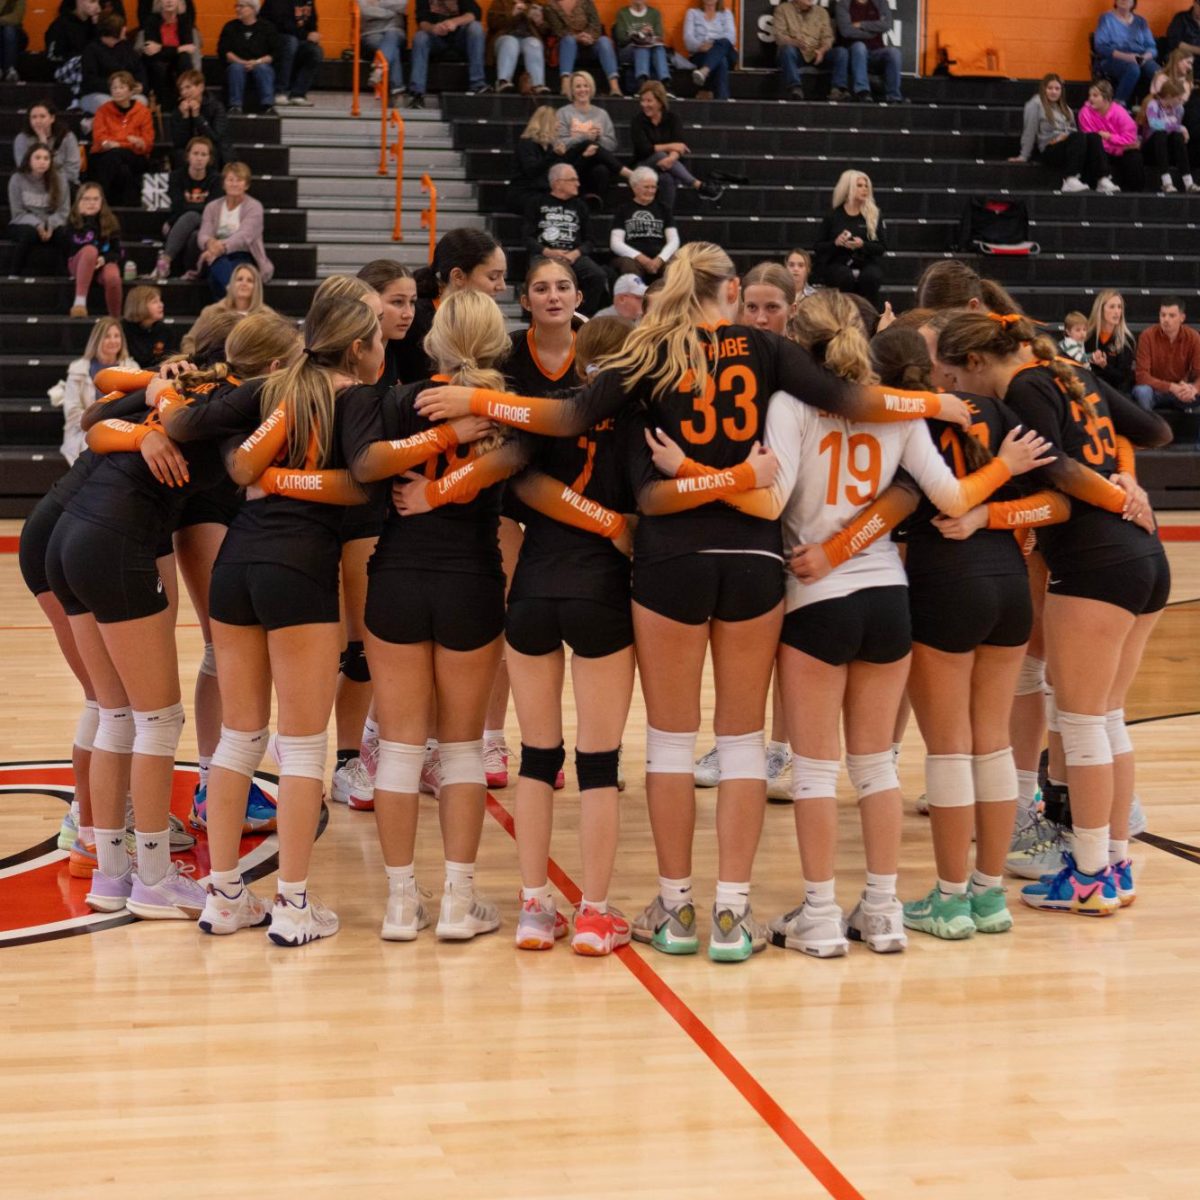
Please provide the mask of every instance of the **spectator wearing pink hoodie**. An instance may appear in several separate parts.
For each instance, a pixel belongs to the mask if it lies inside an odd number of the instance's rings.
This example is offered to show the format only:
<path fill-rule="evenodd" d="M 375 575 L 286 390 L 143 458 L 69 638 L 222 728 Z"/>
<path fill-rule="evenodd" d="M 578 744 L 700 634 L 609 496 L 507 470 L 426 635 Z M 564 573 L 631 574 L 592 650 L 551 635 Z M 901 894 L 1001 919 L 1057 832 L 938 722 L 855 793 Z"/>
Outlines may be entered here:
<path fill-rule="evenodd" d="M 1108 80 L 1098 80 L 1090 86 L 1086 105 L 1080 110 L 1078 121 L 1080 131 L 1097 134 L 1101 138 L 1110 174 L 1115 177 L 1123 191 L 1141 192 L 1145 185 L 1145 163 L 1139 147 L 1139 132 L 1135 121 L 1124 106 L 1114 101 L 1114 88 Z"/>

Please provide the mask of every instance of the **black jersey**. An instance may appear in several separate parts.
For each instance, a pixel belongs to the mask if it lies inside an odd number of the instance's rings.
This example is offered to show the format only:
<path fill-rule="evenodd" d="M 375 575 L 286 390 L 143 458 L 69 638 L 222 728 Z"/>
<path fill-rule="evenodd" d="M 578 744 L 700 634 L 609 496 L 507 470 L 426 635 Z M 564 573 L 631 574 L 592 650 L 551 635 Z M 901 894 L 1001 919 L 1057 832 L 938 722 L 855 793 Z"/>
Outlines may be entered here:
<path fill-rule="evenodd" d="M 472 500 L 462 504 L 450 503 L 423 514 L 401 517 L 390 504 L 382 533 L 370 563 L 370 570 L 433 570 L 472 574 L 502 574 L 498 535 L 502 488 L 499 484 L 482 489 Z M 357 394 L 346 404 L 344 421 L 346 453 L 351 463 L 374 442 L 404 439 L 432 428 L 434 424 L 416 412 L 414 401 L 419 392 L 437 384 L 428 379 L 388 389 L 380 402 L 366 394 L 369 389 L 357 389 Z M 430 481 L 450 473 L 474 457 L 471 447 L 458 447 L 425 461 L 423 473 Z"/>

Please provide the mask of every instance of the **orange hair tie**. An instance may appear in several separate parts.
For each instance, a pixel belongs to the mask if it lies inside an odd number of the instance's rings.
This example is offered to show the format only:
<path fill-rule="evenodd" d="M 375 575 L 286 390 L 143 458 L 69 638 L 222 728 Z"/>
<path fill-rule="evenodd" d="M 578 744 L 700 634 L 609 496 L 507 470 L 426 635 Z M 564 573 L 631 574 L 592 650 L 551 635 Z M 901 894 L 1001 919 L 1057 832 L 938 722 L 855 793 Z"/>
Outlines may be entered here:
<path fill-rule="evenodd" d="M 988 312 L 987 317 L 1007 328 L 1023 319 L 1019 314 L 999 314 Z"/>

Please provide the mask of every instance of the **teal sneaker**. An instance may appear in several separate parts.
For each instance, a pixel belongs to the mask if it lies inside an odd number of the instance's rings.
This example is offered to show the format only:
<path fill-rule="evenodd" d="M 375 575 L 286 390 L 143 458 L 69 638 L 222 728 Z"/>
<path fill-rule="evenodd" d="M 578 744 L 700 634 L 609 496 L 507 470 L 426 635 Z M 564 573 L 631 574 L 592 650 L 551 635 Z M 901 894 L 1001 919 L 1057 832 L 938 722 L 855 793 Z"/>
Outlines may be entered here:
<path fill-rule="evenodd" d="M 676 909 L 669 908 L 659 895 L 652 902 L 633 923 L 632 934 L 633 940 L 650 945 L 661 952 L 674 955 L 687 955 L 697 953 L 699 949 L 694 906 L 688 902 Z"/>
<path fill-rule="evenodd" d="M 936 885 L 924 898 L 903 904 L 903 924 L 908 928 L 923 932 L 944 940 L 963 940 L 974 935 L 976 927 L 972 919 L 970 901 L 966 895 L 944 895 Z"/>
<path fill-rule="evenodd" d="M 971 892 L 969 897 L 971 917 L 976 930 L 981 933 L 994 934 L 1007 932 L 1012 928 L 1013 920 L 1007 906 L 1004 888 L 994 887 L 981 892 Z"/>
<path fill-rule="evenodd" d="M 740 915 L 727 908 L 718 910 L 714 904 L 708 954 L 712 962 L 742 962 L 766 948 L 766 930 L 754 917 L 749 905 Z"/>

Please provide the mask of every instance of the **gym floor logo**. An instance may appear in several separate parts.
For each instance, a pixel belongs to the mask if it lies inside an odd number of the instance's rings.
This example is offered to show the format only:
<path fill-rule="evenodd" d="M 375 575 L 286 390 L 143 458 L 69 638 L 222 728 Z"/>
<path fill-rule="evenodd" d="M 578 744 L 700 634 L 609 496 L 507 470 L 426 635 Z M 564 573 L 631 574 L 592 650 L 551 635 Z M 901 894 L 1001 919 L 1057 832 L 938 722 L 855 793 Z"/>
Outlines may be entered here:
<path fill-rule="evenodd" d="M 68 869 L 69 851 L 58 849 L 58 820 L 74 797 L 74 775 L 69 761 L 0 762 L 0 827 L 12 830 L 18 823 L 10 818 L 20 805 L 20 812 L 39 815 L 45 811 L 36 798 L 49 798 L 63 807 L 49 810 L 56 814 L 52 834 L 43 841 L 13 852 L 11 837 L 0 848 L 0 948 L 107 930 L 136 921 L 132 914 L 93 913 L 84 902 L 91 880 L 72 877 Z M 171 807 L 197 839 L 194 848 L 173 857 L 194 865 L 196 878 L 203 881 L 210 869 L 205 835 L 187 824 L 197 777 L 194 764 L 176 764 Z M 247 880 L 257 879 L 276 870 L 277 842 L 274 833 L 243 836 L 239 864 Z M 273 801 L 277 797 L 277 776 L 259 773 L 254 780 Z"/>

